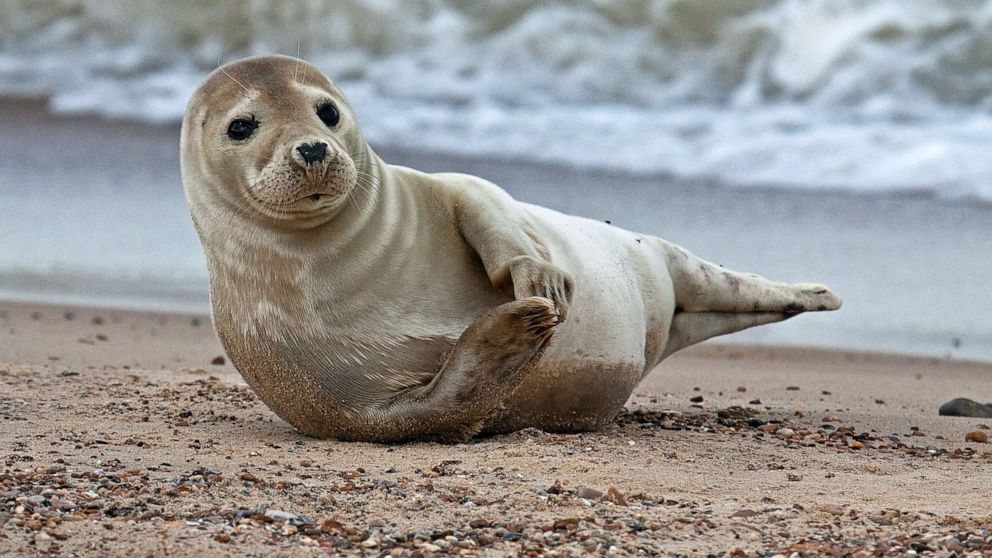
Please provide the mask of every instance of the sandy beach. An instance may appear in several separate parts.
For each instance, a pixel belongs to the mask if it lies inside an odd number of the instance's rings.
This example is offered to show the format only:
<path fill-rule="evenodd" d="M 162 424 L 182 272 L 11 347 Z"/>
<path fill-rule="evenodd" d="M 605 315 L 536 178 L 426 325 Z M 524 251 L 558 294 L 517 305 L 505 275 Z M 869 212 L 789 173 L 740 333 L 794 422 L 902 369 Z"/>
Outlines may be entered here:
<path fill-rule="evenodd" d="M 988 79 L 992 0 L 906 2 L 682 2 L 576 0 L 540 2 L 310 2 L 138 1 L 54 2 L 11 0 L 0 11 L 0 524 L 0 556 L 701 556 L 721 558 L 992 556 L 992 418 L 939 417 L 940 406 L 959 396 L 992 406 L 992 163 L 992 80 Z M 426 172 L 462 172 L 494 182 L 517 200 L 666 239 L 717 265 L 787 283 L 824 283 L 845 300 L 839 312 L 822 312 L 712 340 L 675 355 L 647 376 L 612 423 L 599 432 L 559 434 L 530 429 L 455 445 L 346 443 L 303 436 L 261 403 L 223 353 L 209 318 L 208 272 L 180 177 L 180 120 L 199 83 L 221 65 L 245 56 L 279 53 L 301 57 L 332 78 L 353 107 L 365 140 L 385 162 Z M 323 116 L 328 100 L 312 67 L 295 65 L 291 93 L 271 104 L 268 78 L 243 75 L 234 109 L 212 96 L 201 123 L 209 146 L 252 172 L 256 149 L 302 147 L 332 136 L 353 130 Z M 247 143 L 223 131 L 232 120 L 250 119 L 261 132 Z M 274 165 L 246 174 L 252 188 L 265 176 L 289 176 Z M 303 127 L 279 127 L 290 113 Z"/>
<path fill-rule="evenodd" d="M 987 483 L 992 470 L 992 445 L 965 441 L 970 432 L 988 433 L 991 420 L 938 417 L 936 407 L 956 396 L 992 402 L 992 365 L 967 362 L 830 351 L 705 344 L 670 358 L 644 381 L 616 422 L 602 432 L 566 435 L 527 430 L 461 445 L 413 444 L 393 446 L 316 440 L 300 435 L 261 404 L 223 357 L 206 316 L 0 302 L 0 411 L 4 462 L 0 478 L 0 555 L 154 556 L 165 555 L 298 556 L 337 553 L 376 555 L 579 555 L 790 556 L 891 556 L 929 549 L 937 556 L 980 556 L 992 551 Z"/>

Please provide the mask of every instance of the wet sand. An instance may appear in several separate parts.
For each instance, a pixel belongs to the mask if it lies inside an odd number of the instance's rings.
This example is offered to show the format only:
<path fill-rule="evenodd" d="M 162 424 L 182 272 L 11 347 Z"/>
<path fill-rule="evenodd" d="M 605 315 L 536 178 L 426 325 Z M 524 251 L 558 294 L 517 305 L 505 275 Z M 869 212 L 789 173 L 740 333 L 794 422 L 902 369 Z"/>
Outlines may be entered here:
<path fill-rule="evenodd" d="M 937 417 L 937 406 L 956 396 L 992 402 L 992 365 L 850 352 L 705 344 L 670 358 L 643 382 L 617 421 L 602 432 L 567 435 L 528 430 L 460 445 L 410 444 L 393 446 L 317 440 L 300 435 L 258 401 L 222 355 L 206 316 L 0 302 L 0 555 L 158 556 L 162 555 L 299 556 L 332 553 L 376 555 L 672 555 L 763 556 L 771 554 L 886 556 L 930 549 L 938 556 L 992 553 L 988 480 L 992 471 L 992 445 L 964 441 L 969 432 L 988 433 L 990 420 Z"/>

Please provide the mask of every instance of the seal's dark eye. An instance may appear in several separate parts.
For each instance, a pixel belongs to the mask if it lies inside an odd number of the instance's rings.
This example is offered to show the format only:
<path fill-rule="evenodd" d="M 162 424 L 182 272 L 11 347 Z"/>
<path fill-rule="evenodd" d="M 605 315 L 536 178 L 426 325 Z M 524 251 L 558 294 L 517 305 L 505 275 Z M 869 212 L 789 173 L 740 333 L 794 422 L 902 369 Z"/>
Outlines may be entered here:
<path fill-rule="evenodd" d="M 229 125 L 227 132 L 228 137 L 234 140 L 244 140 L 251 136 L 258 126 L 258 122 L 253 119 L 234 119 Z"/>
<path fill-rule="evenodd" d="M 333 127 L 337 125 L 340 119 L 340 115 L 335 105 L 329 101 L 318 105 L 316 112 L 317 116 L 321 119 L 323 123 L 329 127 Z"/>

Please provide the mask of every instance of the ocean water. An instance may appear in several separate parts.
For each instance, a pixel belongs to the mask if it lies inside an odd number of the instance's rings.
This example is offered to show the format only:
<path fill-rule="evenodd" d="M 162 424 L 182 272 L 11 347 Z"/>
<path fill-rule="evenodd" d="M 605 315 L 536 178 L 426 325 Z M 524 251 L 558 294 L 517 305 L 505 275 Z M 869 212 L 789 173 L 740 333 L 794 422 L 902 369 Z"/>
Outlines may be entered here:
<path fill-rule="evenodd" d="M 350 98 L 371 144 L 390 161 L 430 170 L 462 170 L 494 180 L 520 199 L 667 238 L 714 262 L 784 281 L 823 281 L 847 300 L 841 312 L 808 316 L 723 339 L 737 341 L 889 351 L 992 361 L 992 234 L 992 0 L 573 0 L 569 1 L 369 0 L 303 1 L 0 0 L 0 299 L 205 312 L 208 308 L 205 264 L 185 206 L 179 176 L 178 123 L 192 90 L 220 63 L 256 53 L 298 54 L 322 68 Z"/>
<path fill-rule="evenodd" d="M 300 54 L 324 70 L 351 97 L 372 145 L 487 157 L 522 158 L 583 168 L 711 179 L 733 187 L 762 186 L 859 191 L 924 191 L 950 198 L 992 198 L 992 0 L 604 0 L 476 2 L 465 0 L 226 1 L 222 0 L 1 0 L 0 5 L 0 94 L 48 98 L 51 110 L 157 123 L 177 122 L 198 82 L 221 62 L 260 53 Z"/>

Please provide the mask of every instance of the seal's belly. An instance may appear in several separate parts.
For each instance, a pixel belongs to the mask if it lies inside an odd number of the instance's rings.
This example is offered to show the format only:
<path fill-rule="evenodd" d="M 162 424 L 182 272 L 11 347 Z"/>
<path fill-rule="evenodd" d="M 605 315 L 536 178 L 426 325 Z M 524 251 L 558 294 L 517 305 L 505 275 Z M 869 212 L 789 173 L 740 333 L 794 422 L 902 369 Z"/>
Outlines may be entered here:
<path fill-rule="evenodd" d="M 671 280 L 663 261 L 645 240 L 630 232 L 534 206 L 526 206 L 547 228 L 547 237 L 556 240 L 550 247 L 553 261 L 572 274 L 576 284 L 569 316 L 531 373 L 510 399 L 504 412 L 487 425 L 489 432 L 510 431 L 529 426 L 555 431 L 593 430 L 614 418 L 648 369 L 656 364 L 666 343 L 674 310 L 674 296 Z"/>

